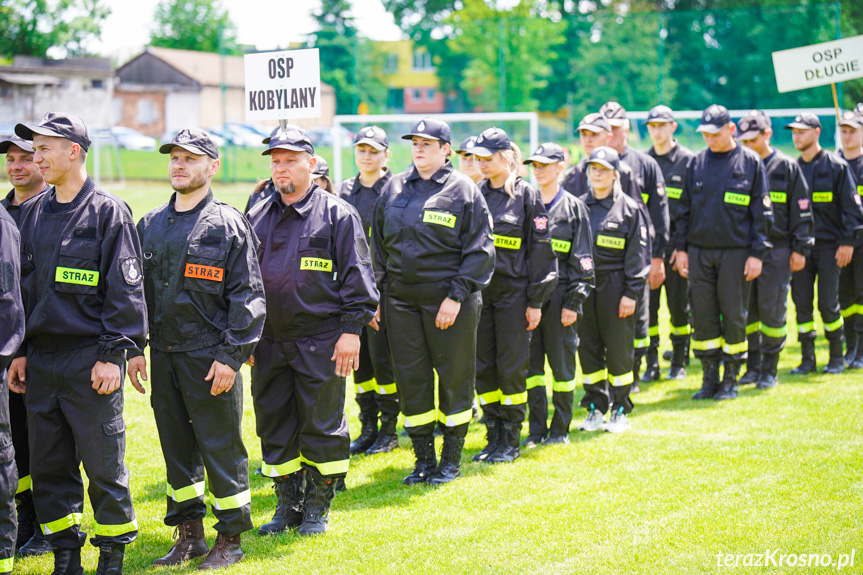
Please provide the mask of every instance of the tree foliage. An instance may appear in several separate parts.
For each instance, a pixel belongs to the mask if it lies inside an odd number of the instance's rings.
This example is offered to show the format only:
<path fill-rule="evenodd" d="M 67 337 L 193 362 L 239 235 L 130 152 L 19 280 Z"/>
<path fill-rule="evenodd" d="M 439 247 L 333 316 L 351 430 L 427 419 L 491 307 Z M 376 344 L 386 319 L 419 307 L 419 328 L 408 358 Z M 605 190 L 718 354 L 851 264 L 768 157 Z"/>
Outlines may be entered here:
<path fill-rule="evenodd" d="M 100 37 L 102 24 L 111 11 L 99 0 L 0 0 L 0 52 L 7 56 L 22 55 L 40 57 L 46 57 L 52 48 L 56 50 L 60 56 L 73 57 L 90 55 L 89 45 Z"/>
<path fill-rule="evenodd" d="M 241 54 L 236 41 L 236 27 L 230 19 L 228 12 L 219 0 L 162 0 L 155 9 L 153 29 L 150 42 L 152 46 L 210 52 L 219 52 L 231 55 Z"/>

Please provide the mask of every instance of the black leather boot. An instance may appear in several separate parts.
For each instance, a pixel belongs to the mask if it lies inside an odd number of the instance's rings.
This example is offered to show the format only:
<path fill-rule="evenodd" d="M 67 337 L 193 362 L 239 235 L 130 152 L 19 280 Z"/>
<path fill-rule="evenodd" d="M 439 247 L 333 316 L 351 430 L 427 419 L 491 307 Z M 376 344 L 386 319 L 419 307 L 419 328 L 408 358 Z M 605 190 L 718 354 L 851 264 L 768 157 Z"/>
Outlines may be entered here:
<path fill-rule="evenodd" d="M 465 438 L 458 438 L 445 434 L 441 454 L 440 463 L 433 473 L 428 477 L 427 482 L 432 485 L 439 485 L 451 482 L 460 476 L 460 464 L 463 447 L 465 442 Z"/>
<path fill-rule="evenodd" d="M 488 463 L 509 463 L 520 457 L 520 432 L 522 426 L 520 422 L 502 422 L 503 430 L 501 440 L 496 450 L 489 455 L 484 462 Z"/>
<path fill-rule="evenodd" d="M 712 398 L 716 400 L 723 400 L 734 399 L 738 396 L 737 389 L 737 379 L 739 368 L 739 363 L 731 361 L 725 361 L 723 378 L 718 392 Z"/>
<path fill-rule="evenodd" d="M 38 523 L 32 498 L 32 492 L 28 489 L 15 496 L 18 528 L 16 543 L 16 551 L 26 544 L 33 536 L 38 527 Z M 48 551 L 51 550 L 49 545 Z"/>
<path fill-rule="evenodd" d="M 435 471 L 437 464 L 433 435 L 411 437 L 412 444 L 416 459 L 414 471 L 403 479 L 403 483 L 407 485 L 412 485 L 421 483 L 425 483 L 429 476 Z"/>
<path fill-rule="evenodd" d="M 53 548 L 54 558 L 54 568 L 51 575 L 83 575 L 83 570 L 81 566 L 81 547 L 72 549 L 60 548 Z"/>
<path fill-rule="evenodd" d="M 366 451 L 366 455 L 373 455 L 383 453 L 387 453 L 398 447 L 398 437 L 396 433 L 397 416 L 381 414 L 381 425 L 375 441 Z"/>
<path fill-rule="evenodd" d="M 668 375 L 666 376 L 666 380 L 685 380 L 687 375 L 686 370 L 686 362 L 688 354 L 688 350 L 685 344 L 679 341 L 673 343 L 673 347 L 670 358 L 671 362 L 671 366 Z"/>
<path fill-rule="evenodd" d="M 857 351 L 858 345 L 858 335 L 852 324 L 849 321 L 844 327 L 845 344 L 846 344 L 845 362 L 849 369 L 859 355 Z"/>
<path fill-rule="evenodd" d="M 856 349 L 856 353 L 854 361 L 849 365 L 849 369 L 863 369 L 863 338 L 858 333 Z"/>
<path fill-rule="evenodd" d="M 814 339 L 800 339 L 802 361 L 798 367 L 791 370 L 789 374 L 796 375 L 803 375 L 816 372 L 817 368 L 815 350 L 815 343 Z"/>
<path fill-rule="evenodd" d="M 641 382 L 646 383 L 656 381 L 660 379 L 660 369 L 659 364 L 658 349 L 652 345 L 648 349 L 646 355 L 646 362 L 645 371 L 641 378 Z"/>
<path fill-rule="evenodd" d="M 712 399 L 719 389 L 719 360 L 706 358 L 702 360 L 703 374 L 701 389 L 693 395 L 692 400 L 701 400 Z"/>
<path fill-rule="evenodd" d="M 330 505 L 334 496 L 334 487 L 336 479 L 332 477 L 323 477 L 316 469 L 308 468 L 307 473 L 303 519 L 298 531 L 300 535 L 318 535 L 326 533 Z"/>
<path fill-rule="evenodd" d="M 18 555 L 21 557 L 29 557 L 46 555 L 52 551 L 51 545 L 45 538 L 37 521 L 32 537 L 18 550 Z"/>
<path fill-rule="evenodd" d="M 778 383 L 778 378 L 777 376 L 779 356 L 778 354 L 763 354 L 762 361 L 761 370 L 759 379 L 756 383 L 756 388 L 761 390 L 775 387 Z"/>
<path fill-rule="evenodd" d="M 209 570 L 225 568 L 235 564 L 244 558 L 244 554 L 241 544 L 241 533 L 230 538 L 219 532 L 212 548 L 203 562 L 198 566 L 197 570 Z"/>
<path fill-rule="evenodd" d="M 762 361 L 760 350 L 758 348 L 757 343 L 753 345 L 753 340 L 758 341 L 750 335 L 749 340 L 749 349 L 746 362 L 746 371 L 739 381 L 739 385 L 743 385 L 754 384 L 759 380 Z"/>
<path fill-rule="evenodd" d="M 184 522 L 175 527 L 176 541 L 168 553 L 164 556 L 153 561 L 153 566 L 175 566 L 191 559 L 203 556 L 210 551 L 205 539 L 202 519 L 197 519 Z"/>
<path fill-rule="evenodd" d="M 100 550 L 100 554 L 97 568 L 96 575 L 122 575 L 123 571 L 123 563 L 125 548 L 125 544 L 102 542 L 97 545 Z"/>
<path fill-rule="evenodd" d="M 840 330 L 838 333 L 834 332 L 830 334 L 832 337 L 828 339 L 830 353 L 828 365 L 823 370 L 823 374 L 839 374 L 843 373 L 845 369 L 845 365 L 843 353 L 844 339 Z"/>
<path fill-rule="evenodd" d="M 482 462 L 486 460 L 490 454 L 496 450 L 501 440 L 503 428 L 501 420 L 490 416 L 486 416 L 486 426 L 487 430 L 486 437 L 487 443 L 481 452 L 473 456 L 472 461 L 477 462 Z"/>
<path fill-rule="evenodd" d="M 359 414 L 359 419 L 361 423 L 361 433 L 350 445 L 350 454 L 353 455 L 364 453 L 375 443 L 378 435 L 378 419 L 376 407 L 374 410 L 365 411 Z"/>
<path fill-rule="evenodd" d="M 277 506 L 273 517 L 271 521 L 261 526 L 258 530 L 258 535 L 270 535 L 283 532 L 288 529 L 299 527 L 303 519 L 303 512 L 306 471 L 302 470 L 287 476 L 274 478 L 274 487 L 277 497 Z"/>

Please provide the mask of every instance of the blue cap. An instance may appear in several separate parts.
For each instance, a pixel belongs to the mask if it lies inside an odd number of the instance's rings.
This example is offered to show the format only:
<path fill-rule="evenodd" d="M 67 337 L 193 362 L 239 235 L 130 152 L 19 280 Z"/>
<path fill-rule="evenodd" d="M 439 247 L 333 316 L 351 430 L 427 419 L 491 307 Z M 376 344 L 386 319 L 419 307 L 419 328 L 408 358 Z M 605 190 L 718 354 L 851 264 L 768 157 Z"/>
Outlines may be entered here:
<path fill-rule="evenodd" d="M 416 136 L 427 139 L 441 141 L 451 143 L 451 129 L 447 123 L 438 119 L 429 117 L 422 120 L 413 126 L 410 132 L 402 136 L 402 139 L 409 140 Z"/>
<path fill-rule="evenodd" d="M 484 157 L 490 157 L 497 151 L 512 150 L 511 140 L 505 131 L 495 127 L 484 130 L 477 138 L 476 144 L 471 153 L 477 156 Z"/>
<path fill-rule="evenodd" d="M 610 147 L 602 146 L 592 151 L 588 160 L 588 164 L 594 163 L 602 165 L 607 168 L 617 170 L 619 169 L 619 156 L 616 150 Z"/>
<path fill-rule="evenodd" d="M 565 161 L 565 154 L 562 147 L 554 143 L 543 143 L 534 151 L 533 155 L 523 161 L 524 164 L 528 164 L 536 162 L 546 164 L 561 162 Z"/>
<path fill-rule="evenodd" d="M 268 149 L 261 153 L 264 155 L 270 155 L 273 150 L 278 149 L 283 149 L 298 152 L 306 152 L 312 155 L 315 154 L 313 145 L 303 130 L 299 128 L 289 128 L 286 132 L 278 131 L 275 135 L 271 136 Z"/>

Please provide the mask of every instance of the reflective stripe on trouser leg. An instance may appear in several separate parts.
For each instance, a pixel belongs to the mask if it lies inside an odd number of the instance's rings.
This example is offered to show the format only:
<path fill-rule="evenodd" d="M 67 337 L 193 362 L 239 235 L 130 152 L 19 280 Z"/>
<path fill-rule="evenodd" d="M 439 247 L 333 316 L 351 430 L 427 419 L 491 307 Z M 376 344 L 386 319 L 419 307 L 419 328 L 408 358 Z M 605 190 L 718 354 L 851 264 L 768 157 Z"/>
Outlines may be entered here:
<path fill-rule="evenodd" d="M 175 526 L 186 521 L 203 518 L 206 514 L 204 476 L 206 472 L 211 503 L 248 491 L 249 487 L 247 454 L 242 438 L 242 406 L 243 386 L 242 375 L 238 372 L 231 390 L 214 396 L 210 394 L 210 385 L 204 379 L 218 350 L 213 347 L 188 352 L 168 353 L 151 350 L 154 413 L 166 466 L 168 483 L 166 525 Z M 216 531 L 230 537 L 252 528 L 250 505 L 226 505 L 213 504 L 213 512 L 218 520 L 214 527 Z"/>
<path fill-rule="evenodd" d="M 17 487 L 15 492 L 15 496 L 31 489 L 32 485 L 31 476 L 27 475 L 28 476 L 23 477 L 18 480 Z"/>
<path fill-rule="evenodd" d="M 117 529 L 107 528 L 96 534 L 92 541 L 97 544 L 104 542 L 127 544 L 135 539 L 137 532 L 133 527 L 135 519 L 129 489 L 129 474 L 124 462 L 125 444 L 125 423 L 122 416 L 123 404 L 122 389 L 106 395 L 95 394 L 90 386 L 91 369 L 98 359 L 99 349 L 97 345 L 43 354 L 37 345 L 28 347 L 28 396 L 27 403 L 31 458 L 39 465 L 31 465 L 31 474 L 34 487 L 33 497 L 37 514 L 51 532 L 45 535 L 54 547 L 75 548 L 82 544 L 79 518 L 83 508 L 83 484 L 80 472 L 79 456 L 89 479 L 89 493 L 95 523 L 101 526 L 121 526 L 119 535 Z M 75 443 L 74 437 L 98 439 Z"/>
<path fill-rule="evenodd" d="M 13 558 L 16 548 L 17 523 L 15 509 L 15 500 L 14 496 L 19 483 L 17 467 L 13 455 L 13 444 L 11 440 L 9 401 L 9 390 L 5 383 L 0 386 L 0 573 L 10 572 L 14 562 Z M 6 372 L 0 369 L 0 376 L 6 376 Z"/>
<path fill-rule="evenodd" d="M 665 283 L 666 301 L 669 312 L 672 329 L 671 334 L 672 341 L 678 344 L 684 343 L 688 340 L 691 333 L 690 323 L 690 312 L 689 281 L 681 276 L 668 265 L 666 267 L 667 273 Z"/>
<path fill-rule="evenodd" d="M 816 280 L 818 285 L 818 305 L 822 320 L 826 325 L 834 322 L 841 317 L 839 309 L 838 296 L 839 269 L 835 262 L 835 248 L 815 247 L 811 252 L 802 270 L 793 273 L 791 283 L 792 299 L 795 305 L 798 335 L 798 339 L 815 339 L 815 329 L 814 316 L 815 286 Z"/>
<path fill-rule="evenodd" d="M 387 323 L 385 310 L 382 310 L 382 316 L 379 325 L 380 329 L 376 331 L 370 326 L 365 326 L 364 331 L 367 342 L 368 361 L 372 369 L 377 385 L 375 400 L 378 412 L 393 416 L 398 416 L 399 410 L 396 382 L 388 347 Z"/>
<path fill-rule="evenodd" d="M 752 291 L 757 303 L 758 317 L 760 321 L 761 345 L 760 352 L 764 354 L 778 354 L 784 349 L 787 332 L 786 326 L 788 293 L 790 288 L 791 274 L 789 264 L 791 252 L 790 247 L 774 247 L 765 254 L 762 267 L 762 274 L 755 280 Z"/>

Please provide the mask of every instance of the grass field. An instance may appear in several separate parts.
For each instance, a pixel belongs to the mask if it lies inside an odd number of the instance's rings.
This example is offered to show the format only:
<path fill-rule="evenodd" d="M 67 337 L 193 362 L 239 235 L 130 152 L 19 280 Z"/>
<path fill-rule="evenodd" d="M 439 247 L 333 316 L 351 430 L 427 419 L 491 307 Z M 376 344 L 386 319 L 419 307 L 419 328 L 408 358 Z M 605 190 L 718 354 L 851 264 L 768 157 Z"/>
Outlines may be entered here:
<path fill-rule="evenodd" d="M 484 444 L 482 426 L 471 425 L 460 480 L 441 488 L 403 486 L 400 479 L 412 469 L 413 457 L 406 437 L 392 454 L 353 459 L 347 479 L 348 492 L 335 497 L 330 517 L 330 533 L 312 540 L 292 534 L 263 538 L 250 531 L 244 538 L 245 560 L 229 572 L 240 574 L 324 573 L 551 574 L 833 573 L 836 567 L 791 567 L 779 564 L 781 554 L 831 554 L 834 562 L 855 550 L 855 563 L 840 572 L 863 573 L 863 512 L 863 372 L 849 372 L 839 376 L 792 377 L 786 374 L 799 361 L 799 344 L 791 340 L 780 365 L 780 387 L 767 393 L 744 387 L 737 401 L 693 402 L 690 397 L 700 385 L 700 363 L 693 361 L 687 380 L 644 385 L 631 418 L 632 430 L 624 435 L 570 433 L 572 445 L 543 447 L 528 451 L 514 464 L 493 467 L 468 461 Z M 126 385 L 127 457 L 141 536 L 127 551 L 126 573 L 192 572 L 197 561 L 180 568 L 153 570 L 148 565 L 171 546 L 171 529 L 162 524 L 165 492 L 164 467 L 149 399 Z M 136 218 L 167 199 L 169 186 L 131 183 L 115 191 L 132 205 Z M 269 520 L 276 501 L 268 480 L 252 475 L 252 514 L 256 526 Z M 750 554 L 777 551 L 768 567 L 718 567 L 717 553 Z M 244 368 L 246 387 L 244 434 L 253 470 L 261 461 L 248 387 L 248 368 Z M 217 196 L 242 207 L 249 186 L 214 186 Z M 16 574 L 50 573 L 50 557 L 17 562 Z M 346 408 L 354 436 L 358 431 L 357 410 L 350 384 Z M 94 573 L 98 552 L 86 545 L 85 572 Z M 85 508 L 84 529 L 92 534 L 93 519 L 89 504 Z M 667 315 L 663 309 L 662 348 L 668 348 Z M 818 349 L 819 366 L 826 364 L 827 350 L 822 337 Z M 211 514 L 206 521 L 210 543 L 213 539 Z"/>

